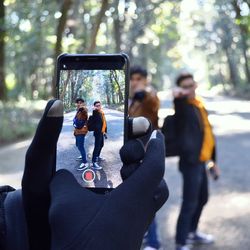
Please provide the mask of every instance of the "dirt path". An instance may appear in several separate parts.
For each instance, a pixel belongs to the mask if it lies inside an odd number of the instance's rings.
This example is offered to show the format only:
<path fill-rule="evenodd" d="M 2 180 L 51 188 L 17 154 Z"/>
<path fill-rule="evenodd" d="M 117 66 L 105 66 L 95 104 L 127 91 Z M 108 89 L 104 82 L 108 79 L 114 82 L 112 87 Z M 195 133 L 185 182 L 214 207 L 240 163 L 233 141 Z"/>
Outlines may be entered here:
<path fill-rule="evenodd" d="M 249 183 L 250 177 L 250 155 L 249 151 L 250 145 L 250 102 L 236 99 L 218 96 L 214 97 L 206 95 L 205 100 L 210 114 L 210 118 L 216 134 L 218 146 L 218 162 L 222 171 L 221 179 L 217 182 L 210 181 L 210 199 L 203 213 L 200 225 L 202 231 L 214 234 L 217 240 L 214 246 L 195 248 L 205 250 L 209 249 L 214 250 L 250 250 L 250 240 L 249 236 L 250 228 L 250 187 Z M 181 177 L 177 169 L 177 158 L 168 158 L 166 161 L 166 171 L 165 178 L 169 186 L 170 192 L 170 197 L 168 201 L 160 211 L 157 216 L 159 236 L 161 240 L 164 250 L 174 249 L 174 239 L 176 223 L 181 201 Z M 0 185 L 9 184 L 19 188 L 20 186 L 24 162 L 24 156 L 30 141 L 28 140 L 24 142 L 19 143 L 0 149 Z M 171 112 L 171 104 L 169 95 L 161 94 L 162 104 L 161 117 L 165 116 L 167 112 Z"/>

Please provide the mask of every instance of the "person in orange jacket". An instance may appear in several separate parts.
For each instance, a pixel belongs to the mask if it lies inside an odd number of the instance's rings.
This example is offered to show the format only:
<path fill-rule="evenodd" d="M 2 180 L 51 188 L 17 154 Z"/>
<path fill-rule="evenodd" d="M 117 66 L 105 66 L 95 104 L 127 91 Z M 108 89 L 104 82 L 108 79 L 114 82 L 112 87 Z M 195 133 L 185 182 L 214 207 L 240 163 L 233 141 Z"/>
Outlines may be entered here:
<path fill-rule="evenodd" d="M 74 118 L 73 122 L 73 126 L 75 127 L 74 131 L 74 135 L 76 139 L 76 145 L 81 154 L 77 159 L 82 161 L 81 165 L 76 169 L 82 171 L 83 170 L 89 167 L 88 164 L 86 155 L 85 146 L 84 148 L 85 137 L 88 131 L 87 126 L 88 115 L 88 111 L 85 105 L 85 103 L 83 99 L 81 98 L 77 98 L 75 102 L 77 107 L 77 112 Z"/>
<path fill-rule="evenodd" d="M 160 106 L 160 102 L 156 92 L 150 84 L 148 80 L 147 75 L 148 75 L 147 70 L 139 66 L 134 66 L 130 68 L 130 99 L 131 97 L 129 108 L 129 117 L 136 117 L 143 116 L 147 118 L 151 123 L 154 129 L 158 129 L 158 111 Z M 157 236 L 157 227 L 156 220 L 154 219 L 148 229 L 148 231 L 145 237 L 146 241 L 146 246 L 143 250 L 156 250 L 160 248 L 160 243 Z"/>
<path fill-rule="evenodd" d="M 158 128 L 158 111 L 160 106 L 160 102 L 156 92 L 149 82 L 147 78 L 147 70 L 139 66 L 134 66 L 130 68 L 130 99 L 129 112 L 129 116 L 134 117 L 143 116 L 150 120 L 154 128 Z"/>
<path fill-rule="evenodd" d="M 210 160 L 214 171 L 214 177 L 219 178 L 219 169 L 216 163 L 216 152 L 215 148 L 216 144 L 211 125 L 208 119 L 208 115 L 203 102 L 196 94 L 197 83 L 195 82 L 192 74 L 185 73 L 178 76 L 176 82 L 177 87 L 173 91 L 176 122 L 176 134 L 178 135 L 179 149 L 180 153 L 179 168 L 183 178 L 183 199 L 179 216 L 178 218 L 176 234 L 176 250 L 189 250 L 188 244 L 211 244 L 214 240 L 213 235 L 201 233 L 197 230 L 200 217 L 204 206 L 208 200 L 208 183 L 206 167 L 206 162 Z"/>

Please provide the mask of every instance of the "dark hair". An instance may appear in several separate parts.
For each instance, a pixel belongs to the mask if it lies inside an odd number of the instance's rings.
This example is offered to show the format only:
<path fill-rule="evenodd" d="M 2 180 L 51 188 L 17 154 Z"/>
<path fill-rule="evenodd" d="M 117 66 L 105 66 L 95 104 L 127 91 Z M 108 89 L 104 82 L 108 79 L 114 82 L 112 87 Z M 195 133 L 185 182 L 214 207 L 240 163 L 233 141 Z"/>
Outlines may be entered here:
<path fill-rule="evenodd" d="M 130 77 L 131 79 L 132 75 L 137 74 L 141 75 L 142 77 L 147 78 L 148 73 L 146 72 L 148 71 L 140 66 L 136 65 L 134 67 L 133 65 L 130 69 Z"/>
<path fill-rule="evenodd" d="M 192 74 L 190 73 L 183 73 L 179 75 L 176 79 L 176 85 L 179 86 L 180 86 L 181 82 L 186 79 L 191 78 L 193 79 L 194 78 Z"/>
<path fill-rule="evenodd" d="M 83 98 L 77 98 L 75 101 L 75 103 L 82 102 L 84 103 L 85 102 Z"/>
<path fill-rule="evenodd" d="M 97 104 L 102 102 L 99 101 L 95 101 L 93 105 L 95 106 Z"/>

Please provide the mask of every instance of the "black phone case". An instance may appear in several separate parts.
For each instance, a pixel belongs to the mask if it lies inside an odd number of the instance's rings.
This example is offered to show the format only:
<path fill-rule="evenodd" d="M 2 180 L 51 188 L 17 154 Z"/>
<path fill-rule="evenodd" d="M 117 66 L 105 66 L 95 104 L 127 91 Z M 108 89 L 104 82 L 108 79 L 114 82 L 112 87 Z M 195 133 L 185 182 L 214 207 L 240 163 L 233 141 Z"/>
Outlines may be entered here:
<path fill-rule="evenodd" d="M 115 54 L 70 54 L 64 53 L 59 55 L 57 59 L 57 64 L 56 69 L 57 67 L 56 88 L 56 98 L 59 99 L 59 86 L 60 70 L 64 68 L 61 66 L 65 63 L 69 64 L 69 69 L 78 69 L 79 64 L 79 69 L 83 69 L 82 68 L 83 63 L 86 63 L 84 68 L 89 69 L 124 69 L 125 73 L 125 92 L 124 115 L 124 144 L 128 139 L 128 109 L 129 87 L 129 67 L 130 69 L 129 61 L 129 57 L 125 53 Z M 109 192 L 113 190 L 113 188 L 87 188 L 90 190 L 100 194 L 104 194 Z M 119 58 L 124 60 L 123 67 L 114 67 L 116 66 L 113 59 L 119 59 Z M 102 61 L 111 63 L 104 65 L 102 67 L 98 67 Z M 93 61 L 94 59 L 96 62 L 96 67 Z M 89 67 L 87 66 L 89 62 Z"/>

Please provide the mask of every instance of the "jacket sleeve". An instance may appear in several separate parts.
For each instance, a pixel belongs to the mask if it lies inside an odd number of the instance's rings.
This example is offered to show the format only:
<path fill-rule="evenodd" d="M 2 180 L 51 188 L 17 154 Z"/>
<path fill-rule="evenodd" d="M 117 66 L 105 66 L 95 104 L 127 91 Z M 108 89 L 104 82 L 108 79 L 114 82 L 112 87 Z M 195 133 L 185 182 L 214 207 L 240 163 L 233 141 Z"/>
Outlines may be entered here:
<path fill-rule="evenodd" d="M 84 113 L 83 117 L 84 115 L 84 120 L 86 120 L 87 122 L 88 118 L 88 112 L 87 108 L 84 108 L 84 110 L 83 115 Z"/>
<path fill-rule="evenodd" d="M 93 116 L 92 114 L 93 118 L 93 122 L 95 125 L 95 132 L 100 132 L 102 128 L 102 121 L 101 116 L 100 116 L 98 111 L 94 110 L 93 111 Z"/>
<path fill-rule="evenodd" d="M 159 99 L 156 94 L 157 93 L 152 92 L 151 93 L 147 93 L 146 95 L 145 102 L 146 105 L 149 110 L 151 109 L 152 114 L 153 113 L 157 113 L 159 108 L 160 108 L 160 103 Z"/>
<path fill-rule="evenodd" d="M 212 157 L 211 158 L 214 163 L 216 163 L 217 158 L 216 149 L 216 143 L 213 149 Z"/>
<path fill-rule="evenodd" d="M 186 122 L 187 108 L 187 98 L 175 98 L 174 101 L 175 115 L 177 124 L 177 128 L 178 130 L 182 130 L 185 126 Z"/>

